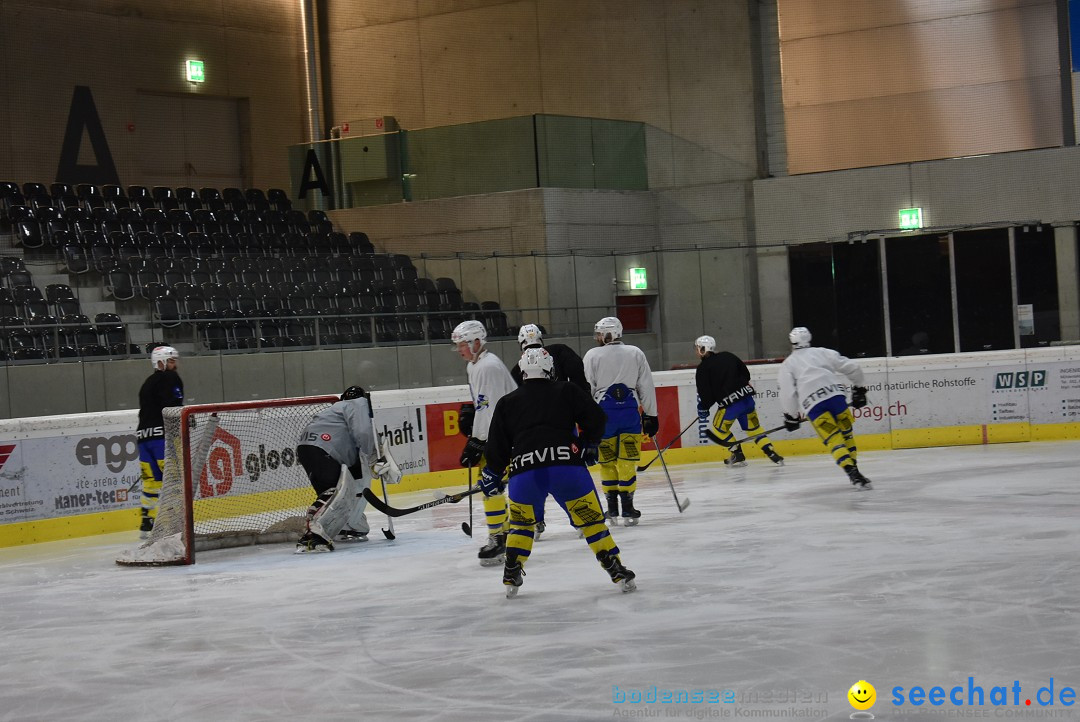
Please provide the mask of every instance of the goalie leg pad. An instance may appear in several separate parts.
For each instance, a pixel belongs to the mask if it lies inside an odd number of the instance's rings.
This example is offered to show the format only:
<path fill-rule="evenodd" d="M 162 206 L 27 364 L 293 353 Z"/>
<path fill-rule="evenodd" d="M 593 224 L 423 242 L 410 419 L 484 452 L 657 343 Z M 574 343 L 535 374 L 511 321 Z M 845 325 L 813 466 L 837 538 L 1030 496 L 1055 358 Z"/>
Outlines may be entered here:
<path fill-rule="evenodd" d="M 312 513 L 309 509 L 308 531 L 328 540 L 333 539 L 341 530 L 349 520 L 355 508 L 361 500 L 357 498 L 359 483 L 354 479 L 346 466 L 342 465 L 338 483 L 328 500 Z M 317 506 L 329 492 L 324 492 L 316 502 Z"/>

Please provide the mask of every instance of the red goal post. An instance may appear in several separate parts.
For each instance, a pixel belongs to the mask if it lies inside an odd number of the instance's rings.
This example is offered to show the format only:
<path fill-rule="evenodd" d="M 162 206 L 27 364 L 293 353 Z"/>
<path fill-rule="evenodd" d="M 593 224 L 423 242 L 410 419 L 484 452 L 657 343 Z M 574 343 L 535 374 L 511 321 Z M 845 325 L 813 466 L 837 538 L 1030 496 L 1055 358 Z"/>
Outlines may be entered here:
<path fill-rule="evenodd" d="M 154 528 L 146 542 L 118 557 L 116 563 L 126 566 L 154 566 L 194 564 L 196 551 L 218 548 L 296 540 L 303 531 L 305 512 L 315 495 L 295 454 L 297 440 L 313 416 L 340 398 L 334 395 L 196 405 L 164 409 L 165 455 L 162 486 Z"/>

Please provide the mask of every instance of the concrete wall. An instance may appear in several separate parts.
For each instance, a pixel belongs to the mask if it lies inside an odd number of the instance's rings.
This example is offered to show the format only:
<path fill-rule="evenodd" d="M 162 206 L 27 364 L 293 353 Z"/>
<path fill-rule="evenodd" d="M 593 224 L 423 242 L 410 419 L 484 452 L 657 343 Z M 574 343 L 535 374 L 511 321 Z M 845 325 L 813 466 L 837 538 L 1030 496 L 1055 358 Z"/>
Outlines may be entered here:
<path fill-rule="evenodd" d="M 194 0 L 182 3 L 130 2 L 123 0 L 77 3 L 60 0 L 0 0 L 0 54 L 5 70 L 0 81 L 0 153 L 4 159 L 3 180 L 53 182 L 55 178 L 75 85 L 89 86 L 122 185 L 144 183 L 138 150 L 140 135 L 150 130 L 137 124 L 137 95 L 143 93 L 246 99 L 245 172 L 247 182 L 260 187 L 288 187 L 287 144 L 303 141 L 303 74 L 299 3 L 258 0 Z M 183 62 L 190 57 L 205 61 L 207 81 L 198 85 L 186 81 Z M 84 146 L 79 162 L 95 163 L 94 155 Z M 200 182 L 196 174 L 189 185 L 216 185 Z"/>
<path fill-rule="evenodd" d="M 861 0 L 779 0 L 780 53 L 783 65 L 783 92 L 789 173 L 802 173 L 1055 146 L 1062 144 L 1063 122 L 1060 98 L 1055 0 L 942 0 L 872 3 Z"/>

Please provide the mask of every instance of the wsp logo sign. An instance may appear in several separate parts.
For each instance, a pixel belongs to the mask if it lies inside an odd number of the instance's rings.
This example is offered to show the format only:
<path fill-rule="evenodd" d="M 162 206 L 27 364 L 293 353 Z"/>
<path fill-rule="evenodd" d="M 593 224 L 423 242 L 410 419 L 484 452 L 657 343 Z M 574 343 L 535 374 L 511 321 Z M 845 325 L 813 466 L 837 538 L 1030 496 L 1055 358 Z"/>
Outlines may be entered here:
<path fill-rule="evenodd" d="M 1046 370 L 1033 370 L 1029 371 L 1005 372 L 995 373 L 994 390 L 1037 388 L 1045 387 L 1047 374 Z"/>

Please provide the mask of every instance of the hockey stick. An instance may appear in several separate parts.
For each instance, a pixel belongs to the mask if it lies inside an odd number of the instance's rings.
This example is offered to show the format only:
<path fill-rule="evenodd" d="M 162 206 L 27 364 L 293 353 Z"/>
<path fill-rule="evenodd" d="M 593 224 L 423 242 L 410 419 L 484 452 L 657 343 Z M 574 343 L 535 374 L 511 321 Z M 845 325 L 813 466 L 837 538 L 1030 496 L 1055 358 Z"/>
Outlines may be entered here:
<path fill-rule="evenodd" d="M 447 503 L 454 503 L 481 491 L 481 487 L 477 486 L 464 491 L 425 503 L 414 507 L 398 508 L 390 506 L 381 499 L 369 488 L 363 489 L 363 495 L 374 508 L 390 517 L 399 517 Z"/>
<path fill-rule="evenodd" d="M 380 437 L 378 447 L 383 460 L 391 466 L 398 479 L 400 479 L 400 471 L 397 465 L 385 443 L 385 439 Z M 380 529 L 388 540 L 394 540 L 396 537 L 393 525 L 393 518 L 388 516 L 388 521 L 389 529 Z M 384 479 L 380 479 L 380 482 L 383 500 L 388 506 L 388 501 L 386 483 Z"/>
<path fill-rule="evenodd" d="M 755 442 L 762 437 L 785 429 L 787 427 L 783 424 L 779 426 L 742 439 L 727 443 L 720 442 L 720 445 L 730 448 L 749 442 Z"/>
<path fill-rule="evenodd" d="M 695 418 L 674 438 L 665 446 L 664 446 L 662 450 L 666 450 L 672 446 L 697 420 L 697 418 Z M 642 472 L 648 469 L 658 458 L 661 450 L 659 446 L 657 446 L 658 455 L 651 461 L 644 465 L 635 467 L 637 472 Z"/>
<path fill-rule="evenodd" d="M 394 540 L 396 537 L 393 527 L 393 516 L 387 514 L 389 529 L 381 529 L 382 532 L 388 540 Z M 389 507 L 387 497 L 386 485 L 385 483 L 381 483 L 382 498 L 388 509 Z"/>
<path fill-rule="evenodd" d="M 464 533 L 471 538 L 472 536 L 473 512 L 473 500 L 471 494 L 469 497 L 469 522 L 462 522 L 461 528 Z M 472 489 L 472 465 L 468 465 L 468 488 Z"/>
<path fill-rule="evenodd" d="M 663 469 L 676 504 L 680 512 L 683 513 L 690 504 L 690 500 L 687 496 L 681 503 L 677 495 L 665 461 L 662 456 L 662 451 L 658 450 L 658 458 L 660 458 Z"/>

